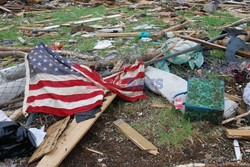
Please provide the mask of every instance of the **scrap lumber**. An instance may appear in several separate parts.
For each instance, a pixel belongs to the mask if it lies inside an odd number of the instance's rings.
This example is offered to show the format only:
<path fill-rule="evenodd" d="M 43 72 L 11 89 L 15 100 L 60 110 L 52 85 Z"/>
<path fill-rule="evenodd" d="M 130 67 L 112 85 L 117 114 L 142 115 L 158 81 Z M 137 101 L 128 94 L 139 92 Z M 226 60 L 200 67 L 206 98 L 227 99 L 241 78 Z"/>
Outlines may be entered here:
<path fill-rule="evenodd" d="M 246 18 L 244 18 L 230 24 L 225 25 L 217 28 L 215 29 L 219 30 L 223 29 L 227 27 L 231 27 L 243 24 L 249 21 L 250 21 L 250 17 Z"/>
<path fill-rule="evenodd" d="M 12 62 L 17 60 L 17 58 L 12 58 L 10 59 L 5 61 L 1 63 L 0 64 L 0 68 Z"/>
<path fill-rule="evenodd" d="M 114 99 L 116 96 L 116 94 L 112 94 L 110 95 L 105 97 L 106 100 L 104 101 L 102 106 L 101 108 L 101 112 L 97 113 L 95 118 L 89 119 L 85 121 L 78 123 L 77 124 L 75 118 L 68 126 L 59 139 L 56 145 L 56 148 L 49 153 L 44 156 L 38 164 L 37 167 L 52 167 L 58 166 L 76 145 L 87 132 L 95 122 L 106 109 Z"/>
<path fill-rule="evenodd" d="M 231 94 L 226 93 L 224 94 L 225 96 L 226 97 L 233 101 L 238 102 L 242 101 L 242 100 L 239 96 L 235 95 L 231 95 Z"/>
<path fill-rule="evenodd" d="M 226 134 L 228 138 L 241 139 L 250 139 L 250 130 L 238 129 L 226 129 Z"/>
<path fill-rule="evenodd" d="M 11 26 L 7 26 L 0 28 L 0 31 L 4 31 L 8 30 L 13 27 L 15 26 L 13 25 L 9 25 Z"/>
<path fill-rule="evenodd" d="M 164 30 L 166 32 L 175 31 L 185 28 L 189 23 L 190 22 L 186 21 L 184 23 L 174 26 L 168 28 Z"/>
<path fill-rule="evenodd" d="M 92 35 L 86 34 L 82 35 L 82 37 L 88 37 L 86 38 L 91 37 L 106 38 L 121 37 L 134 37 L 139 36 L 141 32 L 128 32 L 126 33 L 104 33 L 90 34 Z"/>
<path fill-rule="evenodd" d="M 16 48 L 18 47 L 8 47 L 0 46 L 0 51 L 16 51 L 27 52 L 31 52 L 32 48 L 28 47 Z"/>
<path fill-rule="evenodd" d="M 67 126 L 68 123 L 70 119 L 69 115 L 68 117 L 65 118 L 59 121 L 58 121 L 52 125 L 46 130 L 46 134 L 45 138 L 41 144 L 35 151 L 31 157 L 28 162 L 29 164 L 32 163 L 37 160 L 41 158 L 45 155 L 52 151 L 56 146 L 57 141 L 60 136 Z"/>
<path fill-rule="evenodd" d="M 161 108 L 165 108 L 171 106 L 170 104 L 162 103 L 164 104 L 153 103 L 152 102 L 151 107 Z"/>
<path fill-rule="evenodd" d="M 176 43 L 173 44 L 168 48 L 164 51 L 160 53 L 150 60 L 151 61 L 156 59 L 159 58 L 172 49 L 178 44 Z"/>
<path fill-rule="evenodd" d="M 48 26 L 41 29 L 42 30 L 49 30 L 61 27 L 62 26 L 68 26 L 80 24 L 91 22 L 96 21 L 102 20 L 106 19 L 113 18 L 121 17 L 121 14 L 114 14 L 116 15 L 112 15 L 100 17 L 93 18 L 82 20 L 76 21 L 72 21 L 65 23 L 57 25 Z M 19 27 L 20 31 L 21 30 L 31 31 L 34 30 L 27 27 L 23 28 L 25 27 Z"/>
<path fill-rule="evenodd" d="M 24 97 L 18 97 L 18 98 L 10 100 L 11 101 L 5 102 L 5 103 L 0 105 L 0 108 L 2 108 L 6 106 L 14 104 L 20 102 L 24 100 Z"/>
<path fill-rule="evenodd" d="M 146 151 L 151 154 L 156 155 L 159 153 L 158 150 L 158 148 L 151 143 L 139 133 L 125 122 L 121 119 L 120 119 L 113 122 L 120 131 L 125 135 L 135 144 L 141 149 Z"/>
<path fill-rule="evenodd" d="M 12 13 L 12 11 L 2 6 L 0 6 L 0 9 L 6 12 L 11 13 Z"/>
<path fill-rule="evenodd" d="M 245 5 L 237 4 L 233 4 L 235 5 L 231 4 L 233 5 L 227 4 L 218 4 L 217 6 L 221 8 L 231 7 L 240 8 L 238 7 L 242 7 Z M 200 3 L 189 3 L 187 4 L 191 5 L 204 6 L 204 4 Z"/>
<path fill-rule="evenodd" d="M 238 119 L 244 117 L 248 116 L 249 114 L 250 116 L 250 111 L 249 111 L 245 113 L 244 113 L 232 118 L 230 118 L 226 120 L 222 121 L 222 124 L 225 124 Z"/>
<path fill-rule="evenodd" d="M 12 55 L 23 58 L 26 54 L 25 52 L 31 52 L 33 48 L 31 47 L 22 48 L 8 47 L 4 47 L 0 46 L 0 57 L 3 57 Z M 94 60 L 94 56 L 83 55 L 83 54 L 78 53 L 70 51 L 60 50 L 55 51 L 63 56 L 71 56 L 76 57 L 90 61 Z"/>
<path fill-rule="evenodd" d="M 224 52 L 227 48 L 224 46 L 223 46 L 216 44 L 203 40 L 196 38 L 191 37 L 189 36 L 185 36 L 177 34 L 175 34 L 179 37 L 186 40 L 194 41 L 194 42 L 209 46 L 210 47 L 221 50 L 224 50 Z M 242 51 L 241 52 L 240 50 L 236 52 L 236 54 L 242 57 L 248 58 L 249 60 L 250 56 L 250 52 Z"/>
<path fill-rule="evenodd" d="M 81 24 L 90 22 L 102 20 L 106 19 L 113 18 L 121 17 L 123 15 L 119 14 L 114 14 L 116 15 L 112 15 L 100 17 L 92 18 L 84 20 L 76 21 L 72 23 L 74 24 Z"/>
<path fill-rule="evenodd" d="M 9 118 L 13 121 L 15 121 L 19 119 L 23 114 L 22 108 L 20 108 L 16 110 L 13 112 L 14 113 L 10 115 Z"/>
<path fill-rule="evenodd" d="M 19 51 L 0 51 L 0 58 L 3 58 L 9 56 L 14 56 L 18 57 L 23 58 L 27 55 L 27 53 Z"/>
<path fill-rule="evenodd" d="M 89 148 L 86 147 L 85 149 L 92 152 L 100 155 L 104 155 L 105 154 L 101 152 L 93 149 Z"/>

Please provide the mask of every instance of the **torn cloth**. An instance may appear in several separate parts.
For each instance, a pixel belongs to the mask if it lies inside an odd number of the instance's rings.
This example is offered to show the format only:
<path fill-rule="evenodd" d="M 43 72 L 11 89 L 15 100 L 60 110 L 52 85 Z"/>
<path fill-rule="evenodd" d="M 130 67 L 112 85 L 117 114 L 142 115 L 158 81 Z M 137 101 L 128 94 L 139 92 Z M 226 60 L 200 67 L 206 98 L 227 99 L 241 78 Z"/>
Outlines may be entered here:
<path fill-rule="evenodd" d="M 125 100 L 131 101 L 135 101 L 145 97 L 142 87 L 134 85 L 131 89 L 128 85 L 131 83 L 142 84 L 136 81 L 144 78 L 144 62 L 136 62 L 135 64 L 124 67 L 120 72 L 116 74 L 104 79 L 96 72 L 85 66 L 72 63 L 64 58 L 55 51 L 51 50 L 48 46 L 43 43 L 39 43 L 25 59 L 26 71 L 26 81 L 25 96 L 23 108 L 23 111 L 27 113 L 32 112 L 40 112 L 60 116 L 66 116 L 81 112 L 86 112 L 98 106 L 102 105 L 105 92 L 112 91 Z"/>

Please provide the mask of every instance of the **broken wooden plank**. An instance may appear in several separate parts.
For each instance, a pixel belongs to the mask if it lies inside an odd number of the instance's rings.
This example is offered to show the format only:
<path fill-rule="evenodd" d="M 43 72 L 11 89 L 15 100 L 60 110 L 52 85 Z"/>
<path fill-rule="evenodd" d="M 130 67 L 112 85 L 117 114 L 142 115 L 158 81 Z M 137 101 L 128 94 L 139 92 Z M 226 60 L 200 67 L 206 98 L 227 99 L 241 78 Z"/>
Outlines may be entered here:
<path fill-rule="evenodd" d="M 58 166 L 76 145 L 87 132 L 95 122 L 106 109 L 110 104 L 116 96 L 116 94 L 112 94 L 106 97 L 105 96 L 106 101 L 104 101 L 102 106 L 101 108 L 101 112 L 97 113 L 95 118 L 94 118 L 78 123 L 77 124 L 75 118 L 68 126 L 59 139 L 56 145 L 56 148 L 42 158 L 40 162 L 38 163 L 37 167 L 52 167 Z"/>
<path fill-rule="evenodd" d="M 194 41 L 194 42 L 209 46 L 210 47 L 221 50 L 224 50 L 224 52 L 227 48 L 224 46 L 223 46 L 216 44 L 203 40 L 200 39 L 187 36 L 183 36 L 178 34 L 175 34 L 179 37 L 186 40 Z M 238 55 L 246 58 L 250 58 L 250 52 L 242 51 L 241 52 L 240 50 L 235 53 Z"/>
<path fill-rule="evenodd" d="M 226 93 L 224 94 L 225 96 L 226 97 L 233 101 L 238 102 L 242 101 L 242 100 L 239 96 L 235 95 L 231 95 L 231 94 Z"/>
<path fill-rule="evenodd" d="M 164 30 L 166 32 L 175 31 L 185 28 L 189 23 L 190 22 L 186 21 L 184 23 L 173 26 L 168 28 Z"/>
<path fill-rule="evenodd" d="M 27 53 L 19 51 L 0 51 L 0 57 L 3 58 L 9 56 L 13 56 L 23 58 L 27 55 Z"/>
<path fill-rule="evenodd" d="M 27 54 L 23 52 L 31 52 L 33 48 L 31 47 L 22 48 L 12 47 L 4 47 L 0 46 L 0 57 L 10 56 L 12 55 L 23 58 L 23 57 Z M 89 61 L 92 61 L 96 58 L 93 56 L 86 55 L 79 53 L 70 51 L 62 50 L 57 50 L 58 51 L 55 51 L 63 56 L 68 56 L 77 57 L 83 59 L 85 59 Z"/>
<path fill-rule="evenodd" d="M 226 134 L 228 138 L 243 139 L 250 139 L 250 130 L 240 129 L 226 129 Z"/>
<path fill-rule="evenodd" d="M 8 117 L 13 121 L 16 121 L 17 120 L 23 115 L 22 108 L 18 108 L 20 109 L 15 110 L 13 114 Z"/>
<path fill-rule="evenodd" d="M 70 119 L 69 115 L 68 117 L 65 118 L 59 121 L 58 121 L 52 125 L 46 130 L 46 134 L 45 138 L 41 144 L 35 151 L 31 157 L 28 162 L 29 164 L 32 163 L 37 160 L 41 158 L 45 155 L 52 151 L 55 147 L 58 139 L 59 137 L 65 129 Z"/>
<path fill-rule="evenodd" d="M 12 13 L 12 11 L 2 6 L 0 6 L 0 9 L 9 13 Z"/>
<path fill-rule="evenodd" d="M 150 153 L 151 154 L 156 155 L 160 152 L 158 152 L 158 148 L 151 143 L 145 138 L 134 129 L 121 119 L 120 119 L 113 122 L 121 132 L 125 135 L 135 144 L 141 149 L 146 151 Z"/>
<path fill-rule="evenodd" d="M 142 33 L 140 32 L 128 32 L 124 33 L 104 33 L 90 34 L 92 35 L 86 34 L 82 35 L 82 37 L 88 37 L 86 38 L 91 37 L 106 38 L 121 37 L 135 37 L 140 35 Z"/>
<path fill-rule="evenodd" d="M 161 103 L 163 104 L 153 103 L 152 102 L 151 107 L 162 108 L 168 107 L 172 105 L 171 104 Z"/>
<path fill-rule="evenodd" d="M 76 21 L 72 23 L 76 24 L 81 24 L 90 22 L 102 20 L 106 19 L 113 18 L 121 17 L 123 15 L 119 14 L 114 14 L 116 15 L 112 15 L 100 17 L 92 18 L 84 20 Z"/>
<path fill-rule="evenodd" d="M 14 99 L 13 99 L 5 103 L 0 105 L 0 108 L 6 107 L 6 106 L 10 105 L 23 101 L 24 98 L 23 97 L 19 97 Z"/>
<path fill-rule="evenodd" d="M 8 30 L 13 27 L 15 26 L 13 25 L 9 25 L 11 26 L 7 26 L 0 28 L 0 31 L 4 31 Z"/>
<path fill-rule="evenodd" d="M 0 64 L 0 68 L 1 68 L 6 65 L 12 62 L 17 60 L 17 58 L 12 58 L 10 59 L 5 61 L 1 63 Z"/>
<path fill-rule="evenodd" d="M 229 27 L 240 25 L 245 23 L 249 21 L 250 21 L 250 17 L 246 18 L 244 18 L 230 24 L 225 25 L 215 29 L 219 30 L 224 29 L 224 28 Z"/>
<path fill-rule="evenodd" d="M 250 111 L 247 112 L 232 118 L 230 118 L 226 120 L 222 121 L 222 124 L 225 124 L 238 119 L 244 117 L 245 117 L 249 115 L 250 115 Z"/>

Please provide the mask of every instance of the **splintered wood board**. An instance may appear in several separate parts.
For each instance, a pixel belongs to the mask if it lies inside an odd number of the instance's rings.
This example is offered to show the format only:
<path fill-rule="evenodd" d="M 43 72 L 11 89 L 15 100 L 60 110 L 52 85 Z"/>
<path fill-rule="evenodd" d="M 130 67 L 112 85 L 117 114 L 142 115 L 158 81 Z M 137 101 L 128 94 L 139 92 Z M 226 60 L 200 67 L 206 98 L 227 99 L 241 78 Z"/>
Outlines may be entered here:
<path fill-rule="evenodd" d="M 29 164 L 41 158 L 45 155 L 52 151 L 55 147 L 58 139 L 59 137 L 65 129 L 66 128 L 68 123 L 70 119 L 69 115 L 68 117 L 65 118 L 59 121 L 58 121 L 49 127 L 46 131 L 46 135 L 44 140 L 41 144 L 35 151 L 31 157 L 28 162 Z"/>
<path fill-rule="evenodd" d="M 135 144 L 141 149 L 146 151 L 154 155 L 156 155 L 160 152 L 158 152 L 158 148 L 151 143 L 139 133 L 125 122 L 121 119 L 120 119 L 113 122 L 120 131 L 125 135 Z"/>
<path fill-rule="evenodd" d="M 226 129 L 226 134 L 228 138 L 232 138 L 241 139 L 241 138 L 246 139 L 250 139 L 250 130 L 236 129 Z"/>
<path fill-rule="evenodd" d="M 42 158 L 38 164 L 37 167 L 55 167 L 59 165 L 70 152 L 76 145 L 87 132 L 95 122 L 110 104 L 116 96 L 116 94 L 112 94 L 109 96 L 105 97 L 106 101 L 105 100 L 101 108 L 101 112 L 97 113 L 95 118 L 89 119 L 85 121 L 78 123 L 77 124 L 75 119 L 70 123 L 66 129 L 62 134 L 58 140 L 57 145 L 56 143 L 56 148 Z"/>

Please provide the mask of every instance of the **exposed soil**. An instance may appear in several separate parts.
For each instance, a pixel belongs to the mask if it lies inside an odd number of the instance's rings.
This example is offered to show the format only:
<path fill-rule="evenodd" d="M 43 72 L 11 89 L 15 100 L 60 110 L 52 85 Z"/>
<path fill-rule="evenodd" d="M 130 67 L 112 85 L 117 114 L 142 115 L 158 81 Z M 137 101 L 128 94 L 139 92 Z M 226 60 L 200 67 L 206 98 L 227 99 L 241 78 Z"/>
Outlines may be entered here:
<path fill-rule="evenodd" d="M 204 134 L 209 134 L 206 138 L 205 135 L 194 137 L 193 141 L 187 140 L 184 142 L 182 148 L 175 149 L 170 146 L 159 147 L 160 154 L 156 156 L 148 154 L 147 152 L 141 150 L 118 131 L 116 129 L 112 122 L 122 117 L 128 123 L 133 120 L 129 114 L 124 118 L 124 114 L 117 110 L 118 100 L 115 100 L 112 105 L 98 120 L 90 130 L 76 146 L 60 165 L 61 167 L 74 166 L 120 166 L 157 166 L 173 166 L 179 164 L 187 164 L 192 162 L 207 163 L 220 163 L 233 161 L 235 157 L 232 141 L 225 136 L 224 127 L 220 126 L 216 126 L 206 122 L 196 125 L 196 128 Z M 250 162 L 250 153 L 243 152 L 243 162 Z M 246 141 L 239 141 L 241 146 L 244 146 L 244 149 L 250 149 L 250 143 Z M 86 150 L 85 147 L 95 149 L 105 154 L 101 155 Z M 138 110 L 138 112 L 142 112 L 142 110 Z M 145 106 L 141 107 L 145 109 Z M 143 119 L 147 119 L 145 116 Z"/>

